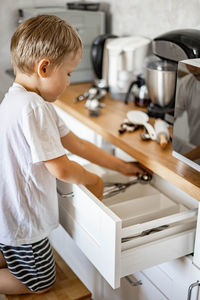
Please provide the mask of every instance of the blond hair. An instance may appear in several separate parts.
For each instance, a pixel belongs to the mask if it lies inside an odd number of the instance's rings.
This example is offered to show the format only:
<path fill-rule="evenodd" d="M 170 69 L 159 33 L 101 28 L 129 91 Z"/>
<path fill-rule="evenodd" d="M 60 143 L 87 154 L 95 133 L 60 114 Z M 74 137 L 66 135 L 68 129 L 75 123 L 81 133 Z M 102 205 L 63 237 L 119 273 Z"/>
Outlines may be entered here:
<path fill-rule="evenodd" d="M 66 55 L 72 53 L 76 54 L 82 47 L 82 43 L 77 33 L 70 24 L 56 16 L 52 15 L 40 15 L 26 20 L 20 24 L 16 31 L 12 36 L 10 48 L 11 52 L 11 59 L 15 72 L 18 70 L 23 73 L 30 74 L 34 73 L 34 66 L 36 62 L 45 57 L 50 59 L 51 63 L 56 66 L 60 64 Z"/>

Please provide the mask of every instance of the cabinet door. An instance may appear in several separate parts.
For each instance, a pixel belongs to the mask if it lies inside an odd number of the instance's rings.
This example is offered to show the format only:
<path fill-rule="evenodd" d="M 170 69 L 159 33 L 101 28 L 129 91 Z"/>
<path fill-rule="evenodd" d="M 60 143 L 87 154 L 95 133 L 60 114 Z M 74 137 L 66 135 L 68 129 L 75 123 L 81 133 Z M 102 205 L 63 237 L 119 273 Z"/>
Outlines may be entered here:
<path fill-rule="evenodd" d="M 73 192 L 73 197 L 65 197 L 59 196 L 60 218 L 60 222 L 83 252 L 114 289 L 120 287 L 120 278 L 125 276 L 159 264 L 185 255 L 193 252 L 196 222 L 196 215 L 197 211 L 188 209 L 173 202 L 149 184 L 145 185 L 138 183 L 130 187 L 124 192 L 101 202 L 82 185 L 71 185 L 63 184 L 58 187 L 61 194 L 65 194 Z M 121 175 L 114 172 L 108 172 L 97 166 L 87 166 L 89 170 L 97 173 L 102 176 L 103 180 L 129 180 Z M 164 230 L 158 231 L 153 229 L 163 226 Z M 148 235 L 142 233 L 151 230 Z"/>
<path fill-rule="evenodd" d="M 161 266 L 156 266 L 151 268 L 143 270 L 142 272 L 145 277 L 158 289 L 159 289 L 162 294 L 165 295 L 166 298 L 172 300 L 173 286 L 173 278 L 172 278 L 165 272 L 159 267 Z M 180 299 L 182 298 L 178 298 L 176 299 Z"/>
<path fill-rule="evenodd" d="M 192 255 L 187 255 L 187 256 L 159 265 L 159 269 L 171 280 L 166 281 L 166 286 L 169 291 L 170 289 L 170 295 L 169 299 L 172 300 L 182 299 L 193 300 L 200 300 L 200 290 L 198 285 L 194 285 L 192 289 L 192 291 L 190 299 L 188 297 L 188 293 L 189 287 L 193 284 L 197 283 L 198 280 L 200 280 L 200 270 L 194 266 L 193 261 L 192 263 L 193 257 Z M 163 284 L 162 291 L 164 291 L 164 286 Z M 172 285 L 168 283 L 172 281 Z"/>
<path fill-rule="evenodd" d="M 143 284 L 137 287 L 138 293 L 137 300 L 164 300 L 171 299 L 167 297 L 148 279 L 143 272 L 137 272 L 139 273 L 135 273 L 134 276 L 137 280 L 141 280 L 142 283 Z"/>

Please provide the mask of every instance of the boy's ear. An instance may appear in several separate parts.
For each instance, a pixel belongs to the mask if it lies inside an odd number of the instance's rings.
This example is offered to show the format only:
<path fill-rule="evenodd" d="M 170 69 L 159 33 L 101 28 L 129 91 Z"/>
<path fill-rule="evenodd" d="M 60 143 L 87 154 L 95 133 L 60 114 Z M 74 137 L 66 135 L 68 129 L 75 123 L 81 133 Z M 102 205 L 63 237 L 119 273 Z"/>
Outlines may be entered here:
<path fill-rule="evenodd" d="M 40 77 L 44 78 L 48 76 L 49 75 L 50 67 L 50 60 L 47 58 L 43 58 L 45 59 L 41 59 L 38 64 L 37 67 L 37 72 Z"/>

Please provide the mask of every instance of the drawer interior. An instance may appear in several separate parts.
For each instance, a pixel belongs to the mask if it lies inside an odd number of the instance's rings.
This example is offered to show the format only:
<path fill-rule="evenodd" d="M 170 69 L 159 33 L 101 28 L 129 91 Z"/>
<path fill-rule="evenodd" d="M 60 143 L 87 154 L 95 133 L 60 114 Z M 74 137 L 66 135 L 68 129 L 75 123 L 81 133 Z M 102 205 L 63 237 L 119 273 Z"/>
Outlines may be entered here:
<path fill-rule="evenodd" d="M 149 183 L 137 183 L 129 187 L 124 191 L 122 191 L 117 194 L 106 199 L 103 199 L 102 202 L 114 212 L 122 221 L 122 227 L 126 227 L 132 225 L 149 221 L 187 210 L 187 208 L 180 204 L 176 203 L 160 192 Z M 104 183 L 126 183 L 136 178 L 134 177 L 128 177 L 121 174 L 113 171 L 109 171 L 95 165 L 88 164 L 86 167 L 88 170 L 97 174 L 102 177 Z"/>
<path fill-rule="evenodd" d="M 121 234 L 122 250 L 138 245 L 150 242 L 158 238 L 165 237 L 187 230 L 194 228 L 196 220 L 196 212 L 191 212 L 187 207 L 175 202 L 163 194 L 149 183 L 138 183 L 130 186 L 124 191 L 122 191 L 108 198 L 102 200 L 102 203 L 112 211 L 116 216 L 120 218 L 122 229 Z M 93 164 L 88 164 L 84 166 L 88 170 L 102 177 L 104 183 L 126 183 L 136 178 L 134 177 L 128 177 L 116 172 L 105 169 Z M 84 205 L 82 202 L 78 203 L 72 199 L 71 206 L 70 205 L 70 200 L 66 201 L 62 201 L 67 210 L 73 212 L 73 207 L 76 207 L 76 213 L 77 215 L 81 214 L 81 219 L 88 220 L 88 217 L 84 215 Z M 70 193 L 72 190 L 72 186 L 60 181 L 58 183 L 58 189 L 62 191 L 62 193 Z"/>
<path fill-rule="evenodd" d="M 183 231 L 192 229 L 195 225 L 196 221 L 196 212 L 188 216 L 186 214 L 190 212 L 188 208 L 172 200 L 155 188 L 149 183 L 138 183 L 128 187 L 126 190 L 108 198 L 102 200 L 103 203 L 122 220 L 122 250 L 131 247 L 152 241 L 158 238 L 170 236 L 171 234 L 175 234 Z M 102 177 L 104 183 L 116 183 L 114 182 L 126 183 L 133 180 L 135 177 L 128 177 L 116 172 L 104 169 L 95 165 L 87 165 L 86 168 L 90 171 L 95 173 Z M 173 216 L 172 221 L 169 218 Z"/>
<path fill-rule="evenodd" d="M 177 204 L 173 201 L 168 198 L 164 195 L 159 193 L 152 195 L 150 194 L 147 196 L 132 199 L 116 204 L 108 206 L 112 211 L 118 215 L 122 220 L 122 227 L 123 227 L 153 220 L 156 218 L 159 218 L 167 216 L 173 213 L 178 213 L 187 209 L 181 205 Z M 132 187 L 132 191 L 134 194 L 134 187 Z M 152 188 L 149 186 L 149 190 Z M 142 184 L 141 187 L 142 190 Z"/>

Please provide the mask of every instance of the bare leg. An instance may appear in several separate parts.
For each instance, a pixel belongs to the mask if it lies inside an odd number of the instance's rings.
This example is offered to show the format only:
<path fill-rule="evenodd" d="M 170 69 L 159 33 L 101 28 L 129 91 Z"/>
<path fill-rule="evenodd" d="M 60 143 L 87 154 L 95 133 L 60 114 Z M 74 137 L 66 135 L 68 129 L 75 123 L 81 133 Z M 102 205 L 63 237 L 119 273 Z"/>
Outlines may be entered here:
<path fill-rule="evenodd" d="M 3 268 L 5 269 L 0 269 L 0 293 L 3 294 L 20 294 L 31 293 L 31 291 L 22 283 L 13 275 L 12 275 L 8 269 L 9 268 Z"/>
<path fill-rule="evenodd" d="M 3 256 L 0 251 L 0 294 L 22 294 L 33 293 L 20 281 L 12 274 L 10 272 L 8 268 L 5 260 Z M 41 293 L 45 292 L 51 288 L 48 288 L 44 290 L 36 293 Z"/>
<path fill-rule="evenodd" d="M 7 266 L 7 265 L 6 261 L 3 256 L 1 252 L 0 253 L 0 269 L 8 267 Z"/>
<path fill-rule="evenodd" d="M 26 288 L 27 287 L 23 284 L 16 278 L 11 274 L 7 267 L 7 264 L 1 252 L 0 253 L 0 294 L 13 294 L 30 293 L 30 291 Z"/>

